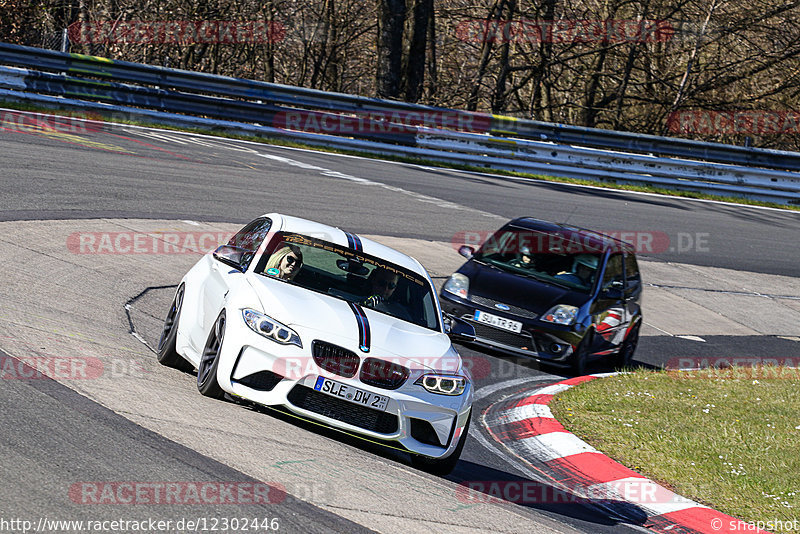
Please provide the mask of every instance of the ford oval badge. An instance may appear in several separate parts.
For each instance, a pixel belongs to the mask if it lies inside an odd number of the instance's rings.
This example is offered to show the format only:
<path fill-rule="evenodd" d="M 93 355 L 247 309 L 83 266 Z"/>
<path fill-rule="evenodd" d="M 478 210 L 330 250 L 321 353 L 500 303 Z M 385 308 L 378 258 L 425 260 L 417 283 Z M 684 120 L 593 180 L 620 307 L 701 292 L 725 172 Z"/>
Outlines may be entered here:
<path fill-rule="evenodd" d="M 497 304 L 493 305 L 497 308 L 504 311 L 509 311 L 510 309 L 510 307 L 504 304 L 497 303 Z"/>

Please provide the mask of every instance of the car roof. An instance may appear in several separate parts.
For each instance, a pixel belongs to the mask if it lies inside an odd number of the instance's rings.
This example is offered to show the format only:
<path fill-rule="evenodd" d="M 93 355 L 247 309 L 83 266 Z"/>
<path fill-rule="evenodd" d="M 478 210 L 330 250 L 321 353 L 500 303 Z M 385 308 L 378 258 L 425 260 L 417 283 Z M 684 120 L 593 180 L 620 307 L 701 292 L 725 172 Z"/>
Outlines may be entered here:
<path fill-rule="evenodd" d="M 510 221 L 504 226 L 513 226 L 545 233 L 574 235 L 580 238 L 582 242 L 597 250 L 601 250 L 605 251 L 610 249 L 614 251 L 623 250 L 630 253 L 634 252 L 633 245 L 597 231 L 570 225 L 562 224 L 530 217 L 520 217 Z"/>
<path fill-rule="evenodd" d="M 331 242 L 344 247 L 352 248 L 347 234 L 354 235 L 360 240 L 363 251 L 367 254 L 383 259 L 428 278 L 428 274 L 422 265 L 414 258 L 385 245 L 341 229 L 336 227 L 297 217 L 275 213 L 269 213 L 262 216 L 269 218 L 273 221 L 273 227 L 275 231 L 291 232 Z"/>

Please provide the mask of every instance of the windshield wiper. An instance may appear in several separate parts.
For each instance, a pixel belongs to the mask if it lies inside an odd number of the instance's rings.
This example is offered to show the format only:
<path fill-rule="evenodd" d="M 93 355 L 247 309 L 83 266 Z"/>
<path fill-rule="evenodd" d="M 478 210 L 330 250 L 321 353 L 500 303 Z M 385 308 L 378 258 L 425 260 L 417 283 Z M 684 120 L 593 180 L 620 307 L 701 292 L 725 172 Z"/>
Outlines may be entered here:
<path fill-rule="evenodd" d="M 486 265 L 494 269 L 499 270 L 503 272 L 510 272 L 503 269 L 494 263 L 490 260 L 489 261 L 485 260 L 480 260 L 473 258 L 477 263 L 484 265 Z"/>

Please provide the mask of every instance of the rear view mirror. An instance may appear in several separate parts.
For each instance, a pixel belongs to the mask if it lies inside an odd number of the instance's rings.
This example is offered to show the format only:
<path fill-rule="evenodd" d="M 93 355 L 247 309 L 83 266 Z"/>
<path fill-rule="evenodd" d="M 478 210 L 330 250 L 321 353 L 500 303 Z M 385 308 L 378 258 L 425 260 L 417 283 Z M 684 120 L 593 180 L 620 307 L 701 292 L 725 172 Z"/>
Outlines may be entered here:
<path fill-rule="evenodd" d="M 214 258 L 221 262 L 233 267 L 242 272 L 243 272 L 249 264 L 253 256 L 253 252 L 247 249 L 242 248 L 229 245 L 222 245 L 216 249 L 213 253 Z"/>
<path fill-rule="evenodd" d="M 337 267 L 342 270 L 346 272 L 361 276 L 365 276 L 369 273 L 369 269 L 360 262 L 355 260 L 346 260 L 342 259 L 336 261 Z"/>

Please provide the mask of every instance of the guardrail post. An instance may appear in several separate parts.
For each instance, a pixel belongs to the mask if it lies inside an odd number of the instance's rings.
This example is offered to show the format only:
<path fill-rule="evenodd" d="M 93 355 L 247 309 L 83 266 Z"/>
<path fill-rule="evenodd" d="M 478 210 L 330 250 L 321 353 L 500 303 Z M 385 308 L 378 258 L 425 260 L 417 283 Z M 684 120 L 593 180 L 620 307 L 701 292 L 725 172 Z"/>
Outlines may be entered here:
<path fill-rule="evenodd" d="M 68 52 L 69 44 L 68 33 L 68 29 L 64 28 L 62 31 L 61 52 L 66 53 Z"/>

